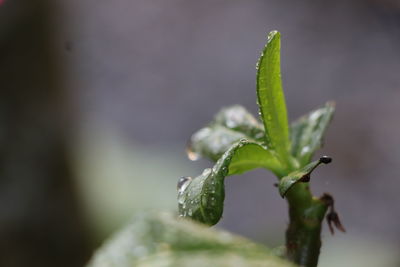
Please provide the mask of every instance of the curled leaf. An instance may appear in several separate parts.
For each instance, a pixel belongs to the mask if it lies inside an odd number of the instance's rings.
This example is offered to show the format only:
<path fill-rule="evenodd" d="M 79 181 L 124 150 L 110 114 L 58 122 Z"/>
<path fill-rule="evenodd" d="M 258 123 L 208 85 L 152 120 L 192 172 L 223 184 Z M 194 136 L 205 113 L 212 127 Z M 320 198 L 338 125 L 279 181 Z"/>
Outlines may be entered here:
<path fill-rule="evenodd" d="M 331 162 L 331 158 L 324 156 L 325 157 L 321 157 L 318 161 L 314 161 L 310 163 L 304 167 L 294 172 L 293 172 L 286 176 L 281 179 L 278 186 L 280 195 L 284 197 L 291 187 L 292 188 L 296 183 L 301 182 L 309 182 L 310 180 L 310 175 L 314 169 L 320 165 L 322 163 L 327 164 Z"/>
<path fill-rule="evenodd" d="M 332 226 L 335 226 L 335 228 L 342 232 L 346 232 L 346 231 L 340 220 L 338 215 L 336 211 L 333 210 L 329 212 L 326 217 L 329 228 L 330 231 L 333 236 L 334 234 L 334 227 Z"/>
<path fill-rule="evenodd" d="M 188 179 L 179 186 L 178 191 L 178 203 L 179 213 L 181 217 L 188 217 L 208 225 L 215 225 L 220 219 L 223 212 L 223 204 L 225 196 L 224 185 L 225 176 L 239 174 L 257 167 L 263 167 L 269 169 L 277 174 L 282 174 L 282 169 L 281 164 L 271 152 L 258 143 L 242 139 L 233 145 L 223 155 L 212 168 L 205 169 L 201 175 L 193 179 Z"/>
<path fill-rule="evenodd" d="M 334 235 L 334 227 L 340 231 L 342 232 L 346 232 L 346 231 L 340 220 L 338 215 L 336 211 L 335 210 L 333 197 L 329 194 L 328 193 L 324 193 L 320 198 L 321 201 L 329 208 L 329 212 L 326 216 L 326 218 L 331 234 Z"/>
<path fill-rule="evenodd" d="M 319 109 L 315 110 L 304 116 L 300 118 L 291 124 L 291 146 L 292 144 L 291 152 L 294 157 L 299 161 L 301 166 L 303 166 L 310 162 L 311 158 L 316 150 L 321 147 L 322 139 L 327 128 L 333 116 L 335 106 L 333 102 L 327 102 L 325 106 Z"/>
<path fill-rule="evenodd" d="M 210 159 L 216 161 L 235 143 L 242 139 L 252 140 L 254 141 L 263 139 L 264 133 L 263 125 L 249 112 L 243 107 L 239 105 L 235 105 L 221 109 L 216 115 L 213 121 L 207 126 L 201 129 L 192 135 L 187 151 L 189 159 L 195 160 L 202 156 Z"/>

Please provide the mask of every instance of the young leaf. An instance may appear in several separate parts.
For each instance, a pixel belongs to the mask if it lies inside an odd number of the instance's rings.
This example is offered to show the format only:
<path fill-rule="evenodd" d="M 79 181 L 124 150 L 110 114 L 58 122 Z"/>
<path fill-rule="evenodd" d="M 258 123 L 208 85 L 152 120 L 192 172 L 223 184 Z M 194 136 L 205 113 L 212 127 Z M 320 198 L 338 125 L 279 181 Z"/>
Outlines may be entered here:
<path fill-rule="evenodd" d="M 268 36 L 268 41 L 258 62 L 257 79 L 257 95 L 261 118 L 264 124 L 265 132 L 265 138 L 267 146 L 275 150 L 283 161 L 287 163 L 290 162 L 290 154 L 289 131 L 285 99 L 282 87 L 280 67 L 280 33 L 276 31 L 272 31 Z"/>
<path fill-rule="evenodd" d="M 291 126 L 291 139 L 292 147 L 291 151 L 293 156 L 299 160 L 301 167 L 309 163 L 314 153 L 317 149 L 321 147 L 322 139 L 327 128 L 333 116 L 335 106 L 333 102 L 327 102 L 325 106 L 319 109 L 315 110 L 293 122 Z"/>
<path fill-rule="evenodd" d="M 279 188 L 279 192 L 282 197 L 284 197 L 291 187 L 292 188 L 296 183 L 301 182 L 309 182 L 310 180 L 310 175 L 315 168 L 322 163 L 327 164 L 331 162 L 331 158 L 324 156 L 325 157 L 321 157 L 318 161 L 314 161 L 310 163 L 301 169 L 291 173 L 287 176 L 283 177 L 280 181 L 278 186 Z"/>
<path fill-rule="evenodd" d="M 180 181 L 178 185 L 178 205 L 180 217 L 188 217 L 208 225 L 215 225 L 220 219 L 223 212 L 223 204 L 225 196 L 224 185 L 224 180 L 227 175 L 239 174 L 257 167 L 263 167 L 268 169 L 277 174 L 282 174 L 282 168 L 280 163 L 272 153 L 257 143 L 245 140 L 242 140 L 235 144 L 227 151 L 223 155 L 217 162 L 212 169 L 205 169 L 201 175 L 193 179 L 186 178 L 183 182 Z"/>
<path fill-rule="evenodd" d="M 189 159 L 194 160 L 198 159 L 201 156 L 211 159 L 211 160 L 216 161 L 235 143 L 242 139 L 248 137 L 243 133 L 232 130 L 218 124 L 214 124 L 203 128 L 196 132 L 192 137 L 189 145 L 187 151 Z"/>
<path fill-rule="evenodd" d="M 182 267 L 191 266 L 195 267 L 212 266 L 235 266 L 239 267 L 258 266 L 295 267 L 293 264 L 272 254 L 268 248 L 251 242 L 244 238 L 233 235 L 227 232 L 214 230 L 189 220 L 181 220 L 167 213 L 149 214 L 136 216 L 133 223 L 118 233 L 103 245 L 96 253 L 87 267 L 130 267 L 134 266 L 141 267 L 156 267 L 167 266 Z"/>
<path fill-rule="evenodd" d="M 208 126 L 201 129 L 192 135 L 188 149 L 188 155 L 190 159 L 195 160 L 201 156 L 206 157 L 216 162 L 233 144 L 242 139 L 252 140 L 254 141 L 259 140 L 261 141 L 264 135 L 263 125 L 250 113 L 243 107 L 238 105 L 237 105 L 221 109 L 216 115 L 213 121 Z"/>
<path fill-rule="evenodd" d="M 228 128 L 245 134 L 249 138 L 257 140 L 263 141 L 264 135 L 264 126 L 249 112 L 242 106 L 238 105 L 235 105 L 221 109 L 216 115 L 215 118 L 215 123 L 222 125 Z"/>

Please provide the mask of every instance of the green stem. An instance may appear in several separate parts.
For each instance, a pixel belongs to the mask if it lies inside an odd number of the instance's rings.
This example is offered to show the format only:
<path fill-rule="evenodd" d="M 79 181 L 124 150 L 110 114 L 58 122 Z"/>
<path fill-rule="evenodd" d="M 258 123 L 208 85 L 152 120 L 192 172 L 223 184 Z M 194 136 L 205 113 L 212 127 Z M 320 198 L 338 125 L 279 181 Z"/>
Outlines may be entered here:
<path fill-rule="evenodd" d="M 319 199 L 313 197 L 309 189 L 308 183 L 298 183 L 290 189 L 286 196 L 289 206 L 289 214 L 290 222 L 286 234 L 286 239 L 287 257 L 292 261 L 301 266 L 310 267 L 317 267 L 321 244 L 320 233 L 321 235 L 321 225 L 328 207 L 328 205 Z"/>

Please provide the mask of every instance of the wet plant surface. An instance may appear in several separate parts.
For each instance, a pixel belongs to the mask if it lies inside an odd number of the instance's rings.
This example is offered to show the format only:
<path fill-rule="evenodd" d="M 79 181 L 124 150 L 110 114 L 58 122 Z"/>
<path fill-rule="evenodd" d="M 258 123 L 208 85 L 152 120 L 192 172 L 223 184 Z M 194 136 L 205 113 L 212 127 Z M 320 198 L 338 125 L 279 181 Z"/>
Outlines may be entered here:
<path fill-rule="evenodd" d="M 156 266 L 164 262 L 171 266 L 195 265 L 197 255 L 202 255 L 199 262 L 205 266 L 229 266 L 228 254 L 237 257 L 240 266 L 290 266 L 289 262 L 278 262 L 278 256 L 302 266 L 311 267 L 317 266 L 321 243 L 321 227 L 325 216 L 332 235 L 335 228 L 340 231 L 345 231 L 335 210 L 333 197 L 326 193 L 320 197 L 313 196 L 309 187 L 312 171 L 322 164 L 328 164 L 333 160 L 326 155 L 312 162 L 313 154 L 321 147 L 324 134 L 332 118 L 335 107 L 334 103 L 330 102 L 293 122 L 289 126 L 284 94 L 282 87 L 280 68 L 280 32 L 274 31 L 268 35 L 268 40 L 257 65 L 257 101 L 259 108 L 260 122 L 243 107 L 238 105 L 224 108 L 217 114 L 212 122 L 192 135 L 186 151 L 190 160 L 196 160 L 203 156 L 215 162 L 214 166 L 207 168 L 197 177 L 182 177 L 177 181 L 179 218 L 168 218 L 170 226 L 165 227 L 165 217 L 147 217 L 134 223 L 143 225 L 142 239 L 136 240 L 137 235 L 131 234 L 131 243 L 124 247 L 123 243 L 129 234 L 120 234 L 98 253 L 91 266 L 126 266 L 144 263 Z M 226 177 L 243 173 L 256 168 L 264 168 L 275 174 L 278 180 L 276 185 L 281 196 L 287 199 L 289 206 L 289 224 L 286 234 L 286 245 L 284 249 L 275 250 L 276 256 L 267 249 L 247 241 L 238 242 L 248 248 L 238 253 L 235 243 L 236 237 L 229 237 L 217 254 L 215 248 L 220 246 L 218 238 L 207 240 L 207 235 L 214 236 L 206 226 L 216 225 L 223 215 L 225 193 L 224 183 Z M 143 255 L 130 254 L 132 248 L 136 248 L 142 246 Z M 132 231 L 138 231 L 139 226 L 131 226 Z M 126 264 L 119 264 L 121 256 Z M 192 263 L 188 250 L 193 253 Z M 213 250 L 213 256 L 209 257 L 210 250 Z M 154 229 L 149 228 L 148 224 L 154 225 Z M 176 234 L 169 234 L 174 228 Z M 188 237 L 195 234 L 194 240 Z"/>

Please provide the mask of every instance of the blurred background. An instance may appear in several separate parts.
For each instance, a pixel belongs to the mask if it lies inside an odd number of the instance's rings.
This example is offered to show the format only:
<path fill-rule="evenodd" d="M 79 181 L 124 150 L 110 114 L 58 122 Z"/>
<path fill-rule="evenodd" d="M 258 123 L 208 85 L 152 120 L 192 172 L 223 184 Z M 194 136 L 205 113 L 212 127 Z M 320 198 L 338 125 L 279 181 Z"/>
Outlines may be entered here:
<path fill-rule="evenodd" d="M 270 29 L 282 32 L 282 73 L 290 121 L 330 100 L 336 100 L 337 111 L 325 141 L 325 147 L 316 154 L 333 156 L 333 164 L 319 169 L 313 175 L 312 189 L 318 195 L 328 191 L 333 195 L 347 233 L 331 236 L 324 225 L 321 267 L 342 266 L 400 266 L 400 208 L 400 122 L 400 0 L 280 1 L 276 0 L 252 1 L 205 0 L 201 1 L 175 0 L 85 0 L 0 0 L 0 266 L 83 266 L 105 238 L 128 222 L 133 214 L 141 210 L 176 210 L 176 181 L 181 176 L 194 176 L 213 164 L 205 160 L 190 163 L 185 154 L 185 144 L 192 133 L 209 122 L 220 107 L 240 103 L 256 114 L 255 65 Z M 263 169 L 226 179 L 226 202 L 223 220 L 216 226 L 272 246 L 283 244 L 287 219 L 286 204 L 273 186 L 274 176 Z"/>

